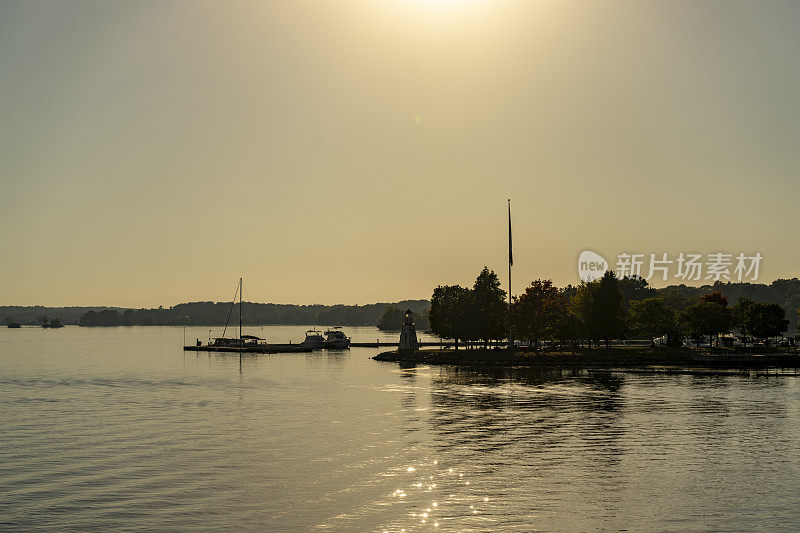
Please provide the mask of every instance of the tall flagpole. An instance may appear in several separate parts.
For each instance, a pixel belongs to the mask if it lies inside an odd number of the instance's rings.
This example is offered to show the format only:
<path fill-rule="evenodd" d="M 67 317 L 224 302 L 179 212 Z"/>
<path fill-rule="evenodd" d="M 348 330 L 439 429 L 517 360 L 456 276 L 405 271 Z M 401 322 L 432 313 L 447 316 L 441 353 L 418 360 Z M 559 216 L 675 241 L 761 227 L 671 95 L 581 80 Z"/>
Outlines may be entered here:
<path fill-rule="evenodd" d="M 513 259 L 512 236 L 511 222 L 510 199 L 508 199 L 508 226 L 509 248 L 508 273 L 509 281 L 508 302 L 509 338 L 509 349 L 513 350 L 514 346 L 513 333 L 512 300 L 511 268 L 513 265 Z"/>

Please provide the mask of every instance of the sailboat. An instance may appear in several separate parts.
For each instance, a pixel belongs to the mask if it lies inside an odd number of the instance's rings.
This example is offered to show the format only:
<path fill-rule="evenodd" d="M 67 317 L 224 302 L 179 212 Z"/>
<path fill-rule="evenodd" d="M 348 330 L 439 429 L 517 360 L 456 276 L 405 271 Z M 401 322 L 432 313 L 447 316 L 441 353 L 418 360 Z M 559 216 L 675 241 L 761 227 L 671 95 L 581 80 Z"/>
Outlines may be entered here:
<path fill-rule="evenodd" d="M 251 335 L 242 335 L 242 298 L 243 278 L 240 279 L 223 332 L 222 336 L 214 339 L 205 346 L 198 340 L 196 344 L 184 346 L 184 351 L 204 351 L 250 353 L 281 353 L 310 352 L 313 348 L 301 344 L 268 344 L 265 339 Z M 239 297 L 239 333 L 238 338 L 225 337 L 233 309 L 236 304 L 236 297 L 237 293 Z"/>

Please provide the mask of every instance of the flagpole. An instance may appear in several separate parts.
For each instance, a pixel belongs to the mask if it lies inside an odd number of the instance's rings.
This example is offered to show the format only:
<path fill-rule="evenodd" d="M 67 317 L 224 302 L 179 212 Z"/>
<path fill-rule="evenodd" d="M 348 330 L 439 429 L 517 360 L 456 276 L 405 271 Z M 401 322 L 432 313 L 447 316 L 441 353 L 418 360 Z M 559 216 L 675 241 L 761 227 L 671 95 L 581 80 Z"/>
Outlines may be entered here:
<path fill-rule="evenodd" d="M 511 222 L 510 199 L 508 199 L 508 221 L 509 225 L 508 229 L 509 237 L 509 250 L 508 273 L 509 282 L 508 301 L 509 338 L 509 350 L 514 348 L 513 334 L 512 299 L 512 292 L 511 269 L 513 264 L 512 243 Z"/>

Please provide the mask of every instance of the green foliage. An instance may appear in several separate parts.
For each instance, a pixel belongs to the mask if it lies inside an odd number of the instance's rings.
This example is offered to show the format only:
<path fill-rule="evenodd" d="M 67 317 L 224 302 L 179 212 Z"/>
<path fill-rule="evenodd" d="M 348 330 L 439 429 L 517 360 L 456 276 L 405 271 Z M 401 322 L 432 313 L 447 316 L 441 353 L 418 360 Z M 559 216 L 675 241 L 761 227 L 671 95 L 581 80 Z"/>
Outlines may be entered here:
<path fill-rule="evenodd" d="M 567 309 L 566 302 L 559 290 L 555 288 L 550 280 L 534 280 L 520 297 L 515 298 L 512 308 L 512 315 L 516 336 L 530 341 L 538 349 L 539 341 L 556 338 L 567 316 Z"/>
<path fill-rule="evenodd" d="M 430 326 L 432 332 L 442 337 L 453 339 L 457 344 L 460 339 L 465 340 L 469 338 L 469 319 L 472 306 L 471 290 L 457 285 L 439 286 L 435 288 L 431 300 L 431 307 L 429 312 Z"/>
<path fill-rule="evenodd" d="M 755 314 L 754 307 L 756 303 L 748 298 L 740 298 L 737 303 L 731 307 L 732 315 L 732 328 L 737 331 L 741 336 L 745 337 L 753 335 Z"/>
<path fill-rule="evenodd" d="M 739 299 L 745 298 L 764 303 L 775 303 L 787 310 L 797 309 L 800 305 L 800 278 L 778 279 L 769 284 L 749 283 L 716 282 L 712 286 L 696 287 L 684 285 L 671 286 L 664 289 L 659 289 L 659 293 L 672 292 L 684 298 L 688 303 L 677 310 L 683 310 L 695 302 L 705 294 L 709 292 L 719 292 L 726 297 L 730 305 L 735 305 Z M 789 317 L 789 330 L 795 330 L 799 318 L 792 313 Z"/>
<path fill-rule="evenodd" d="M 698 339 L 705 335 L 709 336 L 709 342 L 711 342 L 713 337 L 731 330 L 732 316 L 731 310 L 717 301 L 709 300 L 701 300 L 688 308 L 681 314 L 681 320 L 688 332 L 693 338 Z"/>
<path fill-rule="evenodd" d="M 746 298 L 741 298 L 733 307 L 732 311 L 734 328 L 743 336 L 751 336 L 761 339 L 778 336 L 787 331 L 789 322 L 784 309 L 776 304 L 755 302 Z"/>
<path fill-rule="evenodd" d="M 788 321 L 785 317 L 785 310 L 777 304 L 771 303 L 757 303 L 754 310 L 756 315 L 755 324 L 752 332 L 755 337 L 762 339 L 766 339 L 779 336 L 788 330 Z"/>
<path fill-rule="evenodd" d="M 492 340 L 505 338 L 507 333 L 507 319 L 508 309 L 505 301 L 506 291 L 501 289 L 499 279 L 495 272 L 484 267 L 476 279 L 472 289 L 473 325 L 475 337 L 487 343 Z"/>
<path fill-rule="evenodd" d="M 502 339 L 506 337 L 507 316 L 508 312 L 505 300 L 506 292 L 500 288 L 500 281 L 495 273 L 485 266 L 476 279 L 472 289 L 468 289 L 457 285 L 436 287 L 431 298 L 431 309 L 429 313 L 432 331 L 443 337 L 459 340 L 482 340 L 487 343 L 492 340 Z"/>
<path fill-rule="evenodd" d="M 652 298 L 657 296 L 657 290 L 649 286 L 648 282 L 644 278 L 638 277 L 623 277 L 616 282 L 626 306 L 631 302 Z"/>
<path fill-rule="evenodd" d="M 625 330 L 625 319 L 623 298 L 618 286 L 618 281 L 613 271 L 607 271 L 601 279 L 588 283 L 582 283 L 572 300 L 571 308 L 576 317 L 581 321 L 585 338 L 592 340 L 604 339 L 607 346 L 609 340 L 623 337 Z"/>
<path fill-rule="evenodd" d="M 631 304 L 629 312 L 629 325 L 633 332 L 647 337 L 653 339 L 669 334 L 675 331 L 676 320 L 674 311 L 670 307 L 664 298 L 656 297 L 633 302 Z"/>

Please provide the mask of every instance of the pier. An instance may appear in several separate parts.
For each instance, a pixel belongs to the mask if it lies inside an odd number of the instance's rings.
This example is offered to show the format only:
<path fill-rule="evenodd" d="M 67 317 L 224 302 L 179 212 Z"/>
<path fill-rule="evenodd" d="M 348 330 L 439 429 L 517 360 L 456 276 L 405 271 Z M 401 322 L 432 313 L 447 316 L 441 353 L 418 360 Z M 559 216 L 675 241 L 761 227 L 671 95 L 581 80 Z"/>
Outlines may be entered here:
<path fill-rule="evenodd" d="M 299 344 L 246 344 L 242 346 L 228 345 L 214 346 L 216 345 L 202 345 L 198 346 L 190 345 L 183 347 L 184 351 L 221 352 L 248 353 L 273 354 L 278 353 L 294 353 L 311 352 L 313 348 Z"/>

